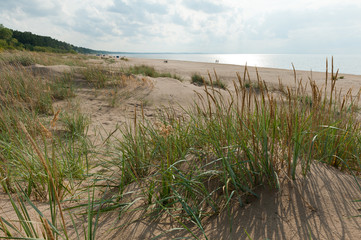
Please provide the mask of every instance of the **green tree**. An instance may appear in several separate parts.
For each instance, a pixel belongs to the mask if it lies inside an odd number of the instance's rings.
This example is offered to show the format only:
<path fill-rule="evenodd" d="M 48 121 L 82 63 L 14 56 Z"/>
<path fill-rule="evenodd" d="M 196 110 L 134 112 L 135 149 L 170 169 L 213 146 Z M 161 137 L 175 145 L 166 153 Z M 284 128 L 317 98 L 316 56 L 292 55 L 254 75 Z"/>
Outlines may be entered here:
<path fill-rule="evenodd" d="M 3 27 L 1 24 L 0 29 L 0 39 L 5 39 L 3 40 L 10 41 L 12 38 L 13 33 L 10 29 Z"/>
<path fill-rule="evenodd" d="M 8 48 L 8 44 L 7 43 L 4 39 L 0 39 L 0 50 L 3 49 L 7 49 Z"/>

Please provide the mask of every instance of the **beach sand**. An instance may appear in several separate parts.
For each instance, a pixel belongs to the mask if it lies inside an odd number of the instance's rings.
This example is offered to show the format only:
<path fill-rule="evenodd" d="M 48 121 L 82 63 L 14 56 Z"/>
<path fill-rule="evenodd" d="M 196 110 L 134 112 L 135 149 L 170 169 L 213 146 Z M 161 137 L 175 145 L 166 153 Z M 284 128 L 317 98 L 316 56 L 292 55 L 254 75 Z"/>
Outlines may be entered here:
<path fill-rule="evenodd" d="M 300 175 L 296 181 L 289 181 L 285 178 L 280 179 L 281 189 L 271 189 L 260 187 L 255 191 L 260 197 L 251 199 L 249 203 L 242 207 L 235 201 L 231 208 L 216 216 L 211 216 L 203 221 L 204 230 L 209 239 L 247 239 L 247 234 L 253 239 L 361 239 L 361 218 L 352 217 L 360 214 L 361 204 L 352 200 L 361 199 L 361 192 L 353 176 L 346 174 L 320 163 L 314 163 L 306 177 Z M 196 98 L 196 92 L 203 92 L 203 87 L 190 84 L 192 74 L 197 73 L 207 78 L 209 73 L 213 78 L 215 70 L 220 79 L 225 82 L 228 87 L 232 92 L 233 81 L 237 81 L 236 71 L 243 77 L 245 66 L 179 61 L 170 60 L 166 63 L 162 60 L 140 59 L 133 58 L 128 61 L 117 60 L 110 67 L 117 68 L 143 64 L 153 66 L 160 72 L 169 72 L 180 76 L 182 81 L 169 78 L 158 78 L 140 77 L 144 83 L 133 86 L 129 84 L 124 90 L 127 95 L 120 98 L 115 106 L 109 107 L 109 90 L 99 90 L 95 93 L 90 88 L 78 88 L 76 100 L 81 106 L 82 112 L 90 115 L 92 120 L 91 130 L 89 134 L 95 138 L 98 133 L 110 133 L 117 127 L 134 120 L 134 116 L 143 109 L 145 117 L 153 119 L 163 106 L 171 106 L 175 108 L 188 107 Z M 187 237 L 193 238 L 191 234 L 184 230 L 167 231 L 180 226 L 175 222 L 171 222 L 166 218 L 155 219 L 143 218 L 137 220 L 141 213 L 125 213 L 119 218 L 119 212 L 114 212 L 101 215 L 96 239 L 151 239 L 159 235 L 159 239 L 170 239 Z M 284 85 L 291 88 L 296 84 L 293 70 L 262 68 L 258 68 L 258 73 L 269 86 L 278 86 L 280 79 Z M 361 75 L 338 74 L 344 78 L 337 80 L 336 88 L 341 90 L 341 94 L 345 95 L 351 87 L 352 95 L 356 95 L 361 86 Z M 325 72 L 296 71 L 296 81 L 303 81 L 305 85 L 311 79 L 321 86 L 325 84 Z M 10 202 L 4 195 L 0 195 L 0 215 L 7 219 L 12 219 Z M 257 73 L 255 67 L 248 67 L 251 81 L 257 81 Z M 191 224 L 187 226 L 202 240 L 204 235 Z M 55 110 L 63 107 L 68 103 L 58 102 L 54 105 Z M 102 60 L 96 60 L 92 64 L 103 64 Z M 59 70 L 56 66 L 52 66 L 48 71 Z M 72 237 L 76 238 L 73 232 Z"/>
<path fill-rule="evenodd" d="M 121 124 L 134 117 L 134 111 L 139 111 L 142 105 L 146 116 L 150 117 L 154 117 L 161 107 L 165 106 L 182 107 L 186 108 L 192 104 L 197 98 L 196 92 L 200 93 L 204 93 L 204 87 L 191 84 L 191 78 L 193 74 L 201 74 L 207 81 L 210 75 L 215 82 L 215 72 L 220 80 L 225 83 L 230 92 L 234 90 L 233 80 L 238 83 L 237 74 L 238 72 L 243 79 L 245 71 L 245 66 L 222 64 L 167 60 L 166 64 L 164 60 L 131 58 L 127 61 L 116 60 L 112 65 L 113 68 L 126 68 L 130 66 L 141 65 L 153 66 L 158 72 L 175 74 L 183 80 L 181 81 L 169 78 L 154 78 L 146 77 L 148 83 L 148 87 L 132 89 L 126 88 L 124 90 L 130 97 L 118 99 L 120 103 L 116 109 L 110 107 L 106 100 L 109 93 L 99 93 L 97 97 L 89 96 L 88 90 L 78 92 L 79 99 L 85 112 L 91 112 L 92 122 L 101 124 L 101 128 L 110 133 L 117 124 Z M 295 71 L 283 69 L 263 68 L 247 67 L 251 82 L 257 83 L 257 71 L 260 79 L 266 83 L 268 87 L 277 89 L 280 82 L 286 87 L 295 88 L 295 80 L 305 86 L 308 94 L 311 94 L 310 79 L 316 83 L 323 92 L 324 90 L 326 75 L 326 67 L 324 72 Z M 344 97 L 351 88 L 351 96 L 356 97 L 361 87 L 361 75 L 340 74 L 337 76 L 343 78 L 336 81 L 336 89 Z M 330 88 L 331 70 L 331 66 L 329 66 L 328 81 L 328 89 Z M 102 64 L 102 60 L 92 61 L 92 63 Z M 117 109 L 122 109 L 121 113 Z M 248 82 L 248 73 L 246 77 Z M 229 94 L 224 91 L 225 95 Z"/>
<path fill-rule="evenodd" d="M 142 65 L 140 64 L 154 66 L 156 70 L 163 72 L 168 72 L 177 74 L 183 77 L 186 81 L 190 81 L 192 74 L 199 73 L 208 79 L 208 73 L 209 71 L 213 77 L 214 69 L 219 77 L 231 86 L 232 81 L 236 79 L 236 72 L 240 73 L 242 77 L 246 66 L 225 64 L 193 62 L 169 60 L 165 64 L 164 60 L 142 59 L 133 58 L 127 63 L 130 65 Z M 248 66 L 248 69 L 251 81 L 257 81 L 257 70 L 260 77 L 269 85 L 278 85 L 279 81 L 288 86 L 294 86 L 294 82 L 295 78 L 293 69 L 260 68 Z M 342 94 L 346 94 L 349 89 L 352 89 L 355 94 L 358 92 L 361 87 L 361 75 L 356 75 L 339 73 L 338 76 L 343 78 L 338 80 L 336 85 L 337 89 L 341 90 Z M 296 77 L 297 81 L 301 80 L 305 85 L 311 78 L 317 85 L 321 86 L 325 84 L 326 72 L 326 61 L 325 64 L 325 71 L 323 72 L 300 71 L 296 69 Z M 331 60 L 328 64 L 328 80 L 331 80 Z M 336 73 L 337 69 L 335 65 L 333 73 Z"/>

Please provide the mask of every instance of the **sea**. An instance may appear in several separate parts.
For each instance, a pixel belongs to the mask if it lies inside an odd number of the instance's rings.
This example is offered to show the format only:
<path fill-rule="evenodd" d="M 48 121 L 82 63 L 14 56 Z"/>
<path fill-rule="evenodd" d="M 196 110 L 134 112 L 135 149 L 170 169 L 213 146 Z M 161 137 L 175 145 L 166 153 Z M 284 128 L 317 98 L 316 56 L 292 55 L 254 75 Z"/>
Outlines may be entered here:
<path fill-rule="evenodd" d="M 243 65 L 247 64 L 249 66 L 275 68 L 288 69 L 292 70 L 292 64 L 294 65 L 296 70 L 301 70 L 321 72 L 326 72 L 326 59 L 328 59 L 329 67 L 329 71 L 331 71 L 331 59 L 334 58 L 334 67 L 335 71 L 339 68 L 339 73 L 361 75 L 361 55 L 351 54 L 338 54 L 334 55 L 318 54 L 205 54 L 183 53 L 116 53 L 110 55 L 136 58 L 157 59 L 201 62 L 227 64 Z"/>

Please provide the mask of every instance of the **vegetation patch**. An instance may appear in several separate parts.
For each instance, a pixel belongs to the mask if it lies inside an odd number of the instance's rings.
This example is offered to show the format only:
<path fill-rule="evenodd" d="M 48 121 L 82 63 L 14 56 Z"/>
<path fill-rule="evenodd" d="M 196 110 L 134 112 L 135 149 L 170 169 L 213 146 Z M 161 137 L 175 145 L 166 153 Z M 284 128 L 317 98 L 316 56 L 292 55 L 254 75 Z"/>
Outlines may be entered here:
<path fill-rule="evenodd" d="M 202 230 L 202 219 L 207 216 L 216 214 L 230 207 L 231 200 L 238 201 L 240 205 L 245 205 L 246 196 L 255 195 L 256 186 L 267 185 L 273 188 L 279 188 L 279 178 L 285 175 L 290 179 L 296 179 L 298 166 L 301 170 L 300 174 L 306 175 L 313 161 L 323 162 L 341 170 L 361 172 L 359 157 L 355 153 L 360 151 L 360 126 L 357 119 L 358 104 L 350 94 L 345 99 L 337 97 L 334 79 L 329 93 L 324 95 L 311 80 L 313 96 L 308 96 L 300 82 L 296 89 L 290 89 L 287 95 L 282 94 L 275 100 L 265 84 L 259 79 L 257 87 L 248 88 L 247 84 L 251 81 L 238 77 L 238 83 L 234 82 L 236 89 L 235 93 L 222 94 L 212 87 L 205 86 L 205 97 L 200 95 L 199 101 L 191 110 L 183 112 L 182 116 L 176 115 L 174 111 L 164 110 L 164 115 L 158 119 L 158 123 L 139 121 L 133 126 L 122 129 L 123 137 L 116 148 L 120 155 L 114 159 L 114 164 L 121 171 L 120 186 L 125 186 L 132 182 L 144 182 L 144 196 L 155 212 L 165 212 L 183 222 L 192 222 Z M 203 78 L 193 77 L 199 81 Z"/>
<path fill-rule="evenodd" d="M 140 65 L 138 66 L 134 66 L 128 67 L 130 68 L 125 71 L 129 74 L 139 74 L 155 78 L 162 77 L 166 77 L 176 79 L 181 81 L 181 77 L 177 76 L 179 75 L 168 73 L 160 73 L 156 71 L 154 67 L 149 66 L 145 65 Z"/>
<path fill-rule="evenodd" d="M 198 86 L 203 86 L 203 85 L 216 87 L 217 88 L 226 89 L 226 85 L 219 79 L 215 71 L 214 72 L 214 73 L 216 77 L 216 81 L 213 81 L 209 73 L 209 77 L 210 81 L 205 80 L 200 74 L 194 73 L 191 78 L 191 83 Z"/>

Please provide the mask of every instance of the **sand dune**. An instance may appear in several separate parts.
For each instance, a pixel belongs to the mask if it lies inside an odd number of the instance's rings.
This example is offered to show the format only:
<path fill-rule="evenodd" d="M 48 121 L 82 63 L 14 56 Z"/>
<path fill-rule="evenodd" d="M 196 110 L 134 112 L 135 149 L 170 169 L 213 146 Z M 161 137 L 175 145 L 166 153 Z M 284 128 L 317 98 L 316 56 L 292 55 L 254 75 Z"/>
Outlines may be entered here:
<path fill-rule="evenodd" d="M 280 179 L 281 188 L 277 190 L 259 187 L 256 191 L 260 198 L 252 198 L 246 206 L 241 207 L 235 202 L 229 212 L 225 211 L 219 215 L 210 217 L 203 222 L 205 231 L 209 239 L 246 239 L 248 234 L 254 239 L 361 239 L 361 218 L 352 218 L 360 213 L 361 204 L 352 201 L 361 198 L 361 191 L 353 176 L 348 175 L 323 164 L 313 164 L 306 177 L 300 177 L 292 183 L 286 178 Z M 147 118 L 152 119 L 157 115 L 162 107 L 186 108 L 197 98 L 196 92 L 202 93 L 203 87 L 190 84 L 191 74 L 198 73 L 207 77 L 209 72 L 213 78 L 215 70 L 220 79 L 232 90 L 232 82 L 237 80 L 236 72 L 244 74 L 244 66 L 178 61 L 169 60 L 166 64 L 163 60 L 135 59 L 129 59 L 129 61 L 116 61 L 111 67 L 116 68 L 142 64 L 153 66 L 160 72 L 168 72 L 179 75 L 184 81 L 168 78 L 159 78 L 139 77 L 139 79 L 145 78 L 147 86 L 141 85 L 124 87 L 115 107 L 109 107 L 109 90 L 98 90 L 95 95 L 91 88 L 78 85 L 76 97 L 76 102 L 81 105 L 81 112 L 91 115 L 92 123 L 90 133 L 94 138 L 97 132 L 110 133 L 118 126 L 133 120 L 136 113 L 142 111 Z M 138 215 L 131 213 L 126 213 L 118 220 L 118 213 L 109 213 L 101 216 L 97 236 L 100 239 L 149 239 L 165 232 L 159 239 L 167 239 L 187 237 L 193 238 L 189 233 L 183 230 L 167 232 L 178 225 L 166 219 L 151 220 L 148 218 L 137 220 Z M 279 84 L 280 79 L 285 86 L 293 87 L 295 83 L 293 70 L 258 68 L 258 73 L 265 82 L 270 86 Z M 361 86 L 361 76 L 356 75 L 342 74 L 342 79 L 337 80 L 336 86 L 344 95 L 351 88 L 352 94 L 356 95 Z M 296 71 L 296 82 L 302 79 L 305 84 L 311 79 L 320 85 L 325 84 L 325 73 L 301 71 Z M 11 205 L 4 195 L 0 195 L 0 215 L 11 220 Z M 35 66 L 40 72 L 63 71 L 70 71 L 69 67 L 59 66 L 46 67 L 42 66 Z M 251 81 L 257 81 L 256 67 L 248 67 Z M 203 240 L 203 234 L 193 226 L 189 226 L 199 238 Z M 55 109 L 63 108 L 68 103 L 58 102 L 54 105 Z M 119 227 L 126 223 L 131 223 L 126 227 Z"/>

